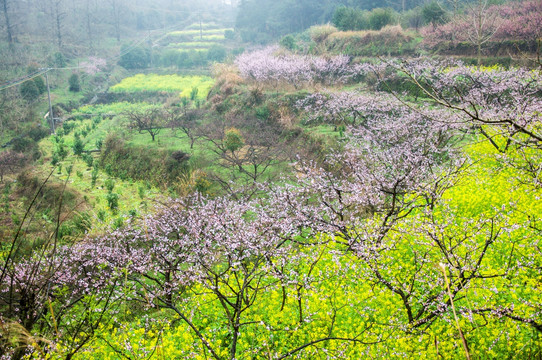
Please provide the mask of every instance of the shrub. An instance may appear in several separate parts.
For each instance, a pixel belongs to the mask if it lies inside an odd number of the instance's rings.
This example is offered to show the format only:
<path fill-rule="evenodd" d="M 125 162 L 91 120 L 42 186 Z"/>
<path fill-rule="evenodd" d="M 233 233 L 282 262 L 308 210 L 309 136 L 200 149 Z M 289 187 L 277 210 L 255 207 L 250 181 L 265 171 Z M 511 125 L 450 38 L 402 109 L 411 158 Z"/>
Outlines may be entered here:
<path fill-rule="evenodd" d="M 126 69 L 138 69 L 147 68 L 150 64 L 151 59 L 151 55 L 149 50 L 145 48 L 138 47 L 128 50 L 128 46 L 121 46 L 121 53 L 123 53 L 118 63 L 118 64 Z"/>
<path fill-rule="evenodd" d="M 33 79 L 34 82 L 39 91 L 40 94 L 42 94 L 47 91 L 47 88 L 44 80 L 43 77 L 40 76 Z"/>
<path fill-rule="evenodd" d="M 422 16 L 426 24 L 427 23 L 438 24 L 442 24 L 446 22 L 446 13 L 442 7 L 436 2 L 431 2 L 423 6 L 422 11 Z"/>
<path fill-rule="evenodd" d="M 214 45 L 209 48 L 209 49 L 207 53 L 207 60 L 217 62 L 221 62 L 225 59 L 226 55 L 226 48 L 220 45 Z"/>
<path fill-rule="evenodd" d="M 94 161 L 92 156 L 89 154 L 84 153 L 82 157 L 83 160 L 86 164 L 88 168 L 91 168 L 93 164 Z"/>
<path fill-rule="evenodd" d="M 109 193 L 110 191 L 110 194 L 113 190 L 115 186 L 115 181 L 111 179 L 107 179 L 105 182 L 105 186 Z"/>
<path fill-rule="evenodd" d="M 48 136 L 50 132 L 48 128 L 38 125 L 34 126 L 33 125 L 27 133 L 27 136 L 36 142 Z"/>
<path fill-rule="evenodd" d="M 198 87 L 193 87 L 191 90 L 190 95 L 190 99 L 193 101 L 195 101 L 198 95 L 199 91 Z"/>
<path fill-rule="evenodd" d="M 108 204 L 108 207 L 113 211 L 117 210 L 119 202 L 118 203 L 119 197 L 119 195 L 111 192 L 106 195 L 106 200 Z"/>
<path fill-rule="evenodd" d="M 295 38 L 291 35 L 286 35 L 280 40 L 279 44 L 283 47 L 289 50 L 294 50 L 296 47 L 296 43 Z"/>
<path fill-rule="evenodd" d="M 35 82 L 30 80 L 28 80 L 23 83 L 20 87 L 20 93 L 23 98 L 24 99 L 28 101 L 33 101 L 35 100 L 39 97 L 40 93 L 38 88 Z"/>
<path fill-rule="evenodd" d="M 362 10 L 343 6 L 336 9 L 333 15 L 332 21 L 335 26 L 339 29 L 343 31 L 354 30 L 363 30 L 368 29 L 368 25 L 367 12 Z"/>
<path fill-rule="evenodd" d="M 54 54 L 53 64 L 57 67 L 66 67 L 67 63 L 66 57 L 60 52 L 58 52 Z"/>
<path fill-rule="evenodd" d="M 71 121 L 67 121 L 63 123 L 62 128 L 63 129 L 65 134 L 69 134 L 76 126 L 77 125 L 75 122 Z"/>
<path fill-rule="evenodd" d="M 224 141 L 224 145 L 225 149 L 234 152 L 238 150 L 244 146 L 244 141 L 241 133 L 238 129 L 234 128 L 229 128 L 225 133 L 223 141 Z"/>
<path fill-rule="evenodd" d="M 74 142 L 72 148 L 74 154 L 79 156 L 83 153 L 84 149 L 84 145 L 82 140 L 79 135 L 76 134 L 74 138 Z"/>
<path fill-rule="evenodd" d="M 77 73 L 73 73 L 69 78 L 68 83 L 69 81 L 69 91 L 74 92 L 79 92 L 81 89 L 79 76 Z"/>
<path fill-rule="evenodd" d="M 368 18 L 369 28 L 373 30 L 379 30 L 383 28 L 388 25 L 392 24 L 394 20 L 393 17 L 393 12 L 390 8 L 383 9 L 385 8 L 377 8 L 368 13 Z"/>
<path fill-rule="evenodd" d="M 225 30 L 224 35 L 225 39 L 231 40 L 235 39 L 235 32 L 233 30 L 229 29 L 227 30 Z"/>
<path fill-rule="evenodd" d="M 96 184 L 99 173 L 99 169 L 97 165 L 95 164 L 92 171 L 91 176 L 91 182 L 92 186 L 95 186 Z"/>

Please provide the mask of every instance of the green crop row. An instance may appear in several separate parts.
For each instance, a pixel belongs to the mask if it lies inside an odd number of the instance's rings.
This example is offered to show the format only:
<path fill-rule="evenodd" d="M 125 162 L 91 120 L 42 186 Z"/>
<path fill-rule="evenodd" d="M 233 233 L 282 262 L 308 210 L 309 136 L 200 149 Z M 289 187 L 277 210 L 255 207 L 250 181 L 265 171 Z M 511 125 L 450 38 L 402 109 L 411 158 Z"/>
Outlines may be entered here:
<path fill-rule="evenodd" d="M 174 75 L 139 74 L 125 79 L 111 88 L 111 92 L 123 92 L 127 93 L 142 92 L 177 92 L 182 94 L 182 96 L 189 96 L 193 88 L 198 88 L 198 98 L 204 99 L 214 84 L 214 80 L 206 76 L 186 76 Z"/>

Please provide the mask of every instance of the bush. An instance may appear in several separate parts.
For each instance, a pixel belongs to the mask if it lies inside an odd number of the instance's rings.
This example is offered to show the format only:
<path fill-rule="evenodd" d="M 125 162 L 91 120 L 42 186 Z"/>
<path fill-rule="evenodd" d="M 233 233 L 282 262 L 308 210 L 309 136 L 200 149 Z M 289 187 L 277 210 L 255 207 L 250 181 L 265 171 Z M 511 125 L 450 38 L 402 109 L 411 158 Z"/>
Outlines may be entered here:
<path fill-rule="evenodd" d="M 115 181 L 111 179 L 107 179 L 105 182 L 105 186 L 109 193 L 110 191 L 110 194 L 113 190 L 115 186 Z"/>
<path fill-rule="evenodd" d="M 94 161 L 92 156 L 89 154 L 84 153 L 82 157 L 83 160 L 86 164 L 88 168 L 91 168 L 93 164 Z"/>
<path fill-rule="evenodd" d="M 62 68 L 62 67 L 66 67 L 67 63 L 66 57 L 60 52 L 58 52 L 54 54 L 53 64 L 54 66 Z"/>
<path fill-rule="evenodd" d="M 26 154 L 30 156 L 34 160 L 39 159 L 40 155 L 39 147 L 36 141 L 29 137 L 25 136 L 23 137 L 15 138 L 12 142 L 11 146 L 13 151 Z"/>
<path fill-rule="evenodd" d="M 145 48 L 138 47 L 128 50 L 128 46 L 121 46 L 121 53 L 123 53 L 118 63 L 118 64 L 126 69 L 141 69 L 149 67 L 151 59 L 151 55 L 149 50 Z"/>
<path fill-rule="evenodd" d="M 99 169 L 95 164 L 92 171 L 91 176 L 91 182 L 92 186 L 95 186 L 96 184 L 99 173 Z"/>
<path fill-rule="evenodd" d="M 50 134 L 50 130 L 49 128 L 38 125 L 34 126 L 32 126 L 28 131 L 26 136 L 27 136 L 36 142 L 46 137 Z"/>
<path fill-rule="evenodd" d="M 235 38 L 235 32 L 233 30 L 229 30 L 229 29 L 225 31 L 224 34 L 225 39 L 232 40 L 236 39 Z"/>
<path fill-rule="evenodd" d="M 33 101 L 37 99 L 39 97 L 40 93 L 38 88 L 35 82 L 30 80 L 28 80 L 23 83 L 20 87 L 20 93 L 23 98 L 27 101 Z"/>
<path fill-rule="evenodd" d="M 111 192 L 106 195 L 106 200 L 108 204 L 108 207 L 113 211 L 117 210 L 118 209 L 118 205 L 119 195 Z"/>
<path fill-rule="evenodd" d="M 40 77 L 37 77 L 33 80 L 35 84 L 38 89 L 40 94 L 42 94 L 47 91 L 47 88 L 44 80 L 43 77 L 39 76 Z"/>
<path fill-rule="evenodd" d="M 295 50 L 296 46 L 296 42 L 294 37 L 291 35 L 286 35 L 280 40 L 279 44 L 283 47 L 289 50 Z"/>
<path fill-rule="evenodd" d="M 422 11 L 422 16 L 426 24 L 431 24 L 429 23 L 436 24 L 442 24 L 446 22 L 446 13 L 442 7 L 436 2 L 432 2 L 423 6 Z"/>
<path fill-rule="evenodd" d="M 73 151 L 75 155 L 79 156 L 83 153 L 84 149 L 84 144 L 82 140 L 79 135 L 76 134 L 74 138 L 74 142 L 72 148 Z"/>
<path fill-rule="evenodd" d="M 367 12 L 362 10 L 343 6 L 336 9 L 333 15 L 332 21 L 335 26 L 339 29 L 343 31 L 354 30 L 363 30 L 368 29 L 368 25 Z"/>
<path fill-rule="evenodd" d="M 78 92 L 81 90 L 80 81 L 79 75 L 77 73 L 73 73 L 69 78 L 68 82 L 69 84 L 69 91 L 74 92 Z"/>
<path fill-rule="evenodd" d="M 225 132 L 224 138 L 223 140 L 225 149 L 234 152 L 238 150 L 244 146 L 244 141 L 241 133 L 238 129 L 234 128 L 231 128 Z"/>
<path fill-rule="evenodd" d="M 382 8 L 378 8 L 373 10 L 368 14 L 368 18 L 369 28 L 373 30 L 379 30 L 388 25 L 392 24 L 394 19 L 393 18 L 393 11 L 388 8 L 384 9 Z"/>
<path fill-rule="evenodd" d="M 207 55 L 207 59 L 210 61 L 221 62 L 225 59 L 226 55 L 226 48 L 220 45 L 214 45 L 209 48 Z"/>

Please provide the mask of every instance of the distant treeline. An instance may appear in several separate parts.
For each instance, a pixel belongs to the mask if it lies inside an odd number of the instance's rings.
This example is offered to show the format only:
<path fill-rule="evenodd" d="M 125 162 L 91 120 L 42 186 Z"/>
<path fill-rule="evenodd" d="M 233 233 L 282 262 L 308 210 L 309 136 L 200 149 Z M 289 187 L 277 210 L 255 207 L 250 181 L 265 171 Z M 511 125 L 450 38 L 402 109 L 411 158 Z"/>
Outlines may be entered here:
<path fill-rule="evenodd" d="M 236 27 L 244 41 L 264 43 L 274 40 L 290 33 L 301 32 L 316 24 L 341 21 L 345 25 L 340 27 L 358 29 L 380 28 L 380 17 L 389 17 L 392 12 L 399 12 L 404 13 L 431 3 L 423 0 L 389 0 L 385 1 L 371 0 L 334 0 L 324 1 L 302 0 L 244 0 L 240 4 L 236 23 Z M 450 9 L 461 5 L 466 0 L 448 0 L 440 3 L 444 7 Z M 370 24 L 371 17 L 367 16 L 367 12 L 376 9 L 381 9 L 373 18 Z"/>

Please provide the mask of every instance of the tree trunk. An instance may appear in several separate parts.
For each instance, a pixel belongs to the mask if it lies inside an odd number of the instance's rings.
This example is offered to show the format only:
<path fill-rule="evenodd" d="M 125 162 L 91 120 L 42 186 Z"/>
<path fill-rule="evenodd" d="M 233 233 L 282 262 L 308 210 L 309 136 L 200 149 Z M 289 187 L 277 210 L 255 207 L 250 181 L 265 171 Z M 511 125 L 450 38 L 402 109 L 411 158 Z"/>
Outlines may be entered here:
<path fill-rule="evenodd" d="M 55 3 L 55 17 L 56 31 L 57 43 L 60 51 L 62 48 L 62 19 L 63 13 L 61 13 L 61 0 L 57 0 Z"/>
<path fill-rule="evenodd" d="M 87 0 L 86 3 L 86 11 L 87 33 L 89 44 L 89 46 L 92 50 L 93 46 L 92 36 L 91 17 L 90 4 L 90 0 Z"/>
<path fill-rule="evenodd" d="M 3 10 L 5 19 L 7 35 L 7 40 L 10 45 L 10 47 L 12 47 L 14 40 L 13 36 L 12 29 L 8 12 L 7 0 L 3 0 L 2 4 L 3 6 Z"/>

